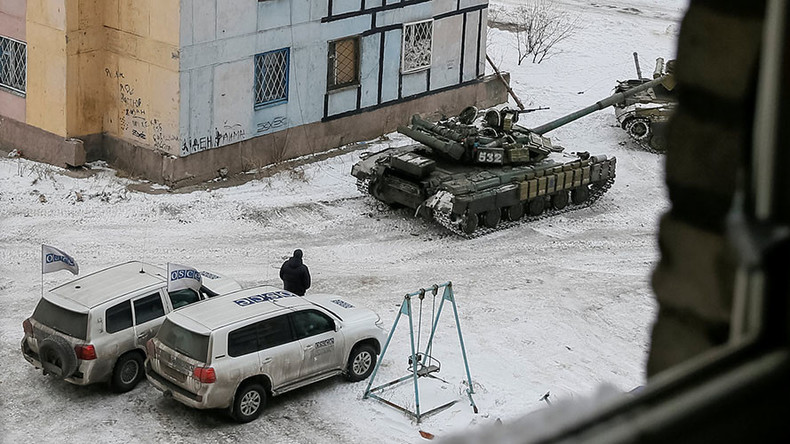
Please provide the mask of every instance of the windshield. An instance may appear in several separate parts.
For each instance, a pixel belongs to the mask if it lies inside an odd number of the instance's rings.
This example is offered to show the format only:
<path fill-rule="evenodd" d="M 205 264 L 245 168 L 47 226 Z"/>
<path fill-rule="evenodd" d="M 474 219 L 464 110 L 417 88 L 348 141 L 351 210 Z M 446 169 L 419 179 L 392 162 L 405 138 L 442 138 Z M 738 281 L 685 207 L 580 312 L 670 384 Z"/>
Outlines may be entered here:
<path fill-rule="evenodd" d="M 188 330 L 166 319 L 162 325 L 156 337 L 165 345 L 195 360 L 202 362 L 206 362 L 209 340 L 208 336 L 199 334 Z"/>
<path fill-rule="evenodd" d="M 38 304 L 32 316 L 34 320 L 61 333 L 80 339 L 85 340 L 87 335 L 88 315 L 85 313 L 79 313 L 71 311 L 50 302 L 45 299 L 41 299 Z"/>

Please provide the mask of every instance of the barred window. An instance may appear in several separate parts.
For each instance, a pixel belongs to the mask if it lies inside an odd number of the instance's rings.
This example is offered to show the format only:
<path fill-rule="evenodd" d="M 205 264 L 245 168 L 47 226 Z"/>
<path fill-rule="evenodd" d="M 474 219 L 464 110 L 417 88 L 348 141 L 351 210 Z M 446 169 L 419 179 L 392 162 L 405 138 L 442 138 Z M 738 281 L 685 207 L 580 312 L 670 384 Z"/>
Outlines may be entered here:
<path fill-rule="evenodd" d="M 331 90 L 351 85 L 355 85 L 359 83 L 359 37 L 352 37 L 329 42 L 328 67 L 328 79 L 327 88 Z"/>
<path fill-rule="evenodd" d="M 289 54 L 289 48 L 284 48 L 255 55 L 255 106 L 258 107 L 283 102 L 287 102 L 288 96 Z"/>
<path fill-rule="evenodd" d="M 0 36 L 0 86 L 4 87 L 24 95 L 26 91 L 26 57 L 27 59 L 26 43 L 2 36 Z"/>
<path fill-rule="evenodd" d="M 401 70 L 404 73 L 413 72 L 429 68 L 431 64 L 432 42 L 432 31 L 433 19 L 424 21 L 404 24 L 403 29 L 402 59 Z"/>

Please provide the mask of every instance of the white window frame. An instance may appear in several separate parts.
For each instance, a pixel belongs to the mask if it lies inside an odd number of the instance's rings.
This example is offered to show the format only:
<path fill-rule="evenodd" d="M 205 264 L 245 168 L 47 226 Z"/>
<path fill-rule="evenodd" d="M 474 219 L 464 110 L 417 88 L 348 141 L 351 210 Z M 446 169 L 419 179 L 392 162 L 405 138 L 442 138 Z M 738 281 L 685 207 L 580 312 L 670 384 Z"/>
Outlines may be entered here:
<path fill-rule="evenodd" d="M 401 63 L 401 73 L 405 74 L 417 72 L 430 69 L 432 62 L 433 44 L 434 40 L 433 27 L 434 18 L 425 20 L 407 23 L 403 23 L 402 34 Z M 427 64 L 423 64 L 418 66 L 408 67 L 406 66 L 407 44 L 406 35 L 407 37 L 407 28 L 412 27 L 416 27 L 426 23 L 430 23 L 430 47 Z"/>
<path fill-rule="evenodd" d="M 27 77 L 27 63 L 28 59 L 27 50 L 27 46 L 26 42 L 16 39 L 2 35 L 0 35 L 0 39 L 6 40 L 20 44 L 24 47 L 24 58 L 23 62 L 24 66 L 24 83 L 23 88 L 25 89 L 20 89 L 12 85 L 8 85 L 4 83 L 0 83 L 0 89 L 11 91 L 15 93 L 24 97 L 26 95 Z"/>

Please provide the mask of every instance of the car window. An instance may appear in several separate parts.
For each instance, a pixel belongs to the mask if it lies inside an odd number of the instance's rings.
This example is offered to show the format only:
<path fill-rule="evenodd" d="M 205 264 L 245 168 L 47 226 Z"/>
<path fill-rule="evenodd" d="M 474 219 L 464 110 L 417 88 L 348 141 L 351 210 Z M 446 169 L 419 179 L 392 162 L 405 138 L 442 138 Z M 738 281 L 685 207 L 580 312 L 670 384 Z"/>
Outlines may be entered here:
<path fill-rule="evenodd" d="M 307 310 L 291 314 L 297 339 L 301 339 L 323 333 L 329 331 L 334 330 L 334 321 L 326 315 L 315 310 Z"/>
<path fill-rule="evenodd" d="M 42 324 L 67 335 L 80 339 L 86 339 L 88 319 L 88 314 L 73 312 L 50 302 L 44 299 L 41 299 L 35 309 L 32 318 Z"/>
<path fill-rule="evenodd" d="M 132 326 L 132 318 L 131 305 L 130 301 L 125 301 L 106 310 L 106 329 L 108 333 L 114 333 L 128 328 Z"/>
<path fill-rule="evenodd" d="M 284 344 L 293 340 L 293 337 L 288 320 L 287 315 L 283 315 L 273 318 L 258 322 L 235 330 L 229 333 L 228 338 L 228 354 L 233 357 L 236 357 Z"/>
<path fill-rule="evenodd" d="M 292 341 L 293 337 L 288 320 L 287 315 L 284 315 L 263 321 L 258 323 L 258 329 L 259 341 L 261 346 L 260 349 L 262 350 L 284 344 Z"/>
<path fill-rule="evenodd" d="M 161 327 L 156 337 L 165 345 L 193 359 L 203 362 L 207 361 L 209 336 L 200 334 L 186 329 L 174 323 L 166 318 Z"/>
<path fill-rule="evenodd" d="M 176 309 L 189 304 L 196 302 L 200 300 L 198 293 L 191 289 L 183 289 L 177 291 L 168 293 L 173 309 Z"/>
<path fill-rule="evenodd" d="M 255 323 L 232 331 L 228 335 L 228 354 L 233 357 L 241 356 L 258 351 L 257 327 Z"/>
<path fill-rule="evenodd" d="M 165 312 L 160 294 L 158 292 L 134 301 L 135 320 L 137 325 L 139 325 L 157 318 L 164 316 Z"/>

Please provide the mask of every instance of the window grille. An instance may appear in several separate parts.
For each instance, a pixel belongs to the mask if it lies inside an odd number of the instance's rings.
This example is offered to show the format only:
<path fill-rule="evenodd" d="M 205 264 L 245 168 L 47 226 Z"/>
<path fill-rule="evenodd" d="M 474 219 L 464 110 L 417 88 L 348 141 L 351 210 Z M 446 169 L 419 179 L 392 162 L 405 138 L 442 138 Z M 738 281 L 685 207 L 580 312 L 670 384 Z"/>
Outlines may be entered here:
<path fill-rule="evenodd" d="M 289 54 L 289 48 L 285 48 L 255 55 L 255 107 L 278 103 L 287 102 L 288 96 Z"/>
<path fill-rule="evenodd" d="M 433 19 L 424 21 L 404 24 L 403 29 L 402 61 L 401 68 L 402 73 L 406 73 L 413 72 L 429 68 L 431 64 L 432 42 L 432 31 Z"/>
<path fill-rule="evenodd" d="M 358 84 L 359 80 L 358 72 L 359 60 L 359 38 L 354 37 L 329 42 L 328 67 L 328 89 L 334 89 L 352 85 Z"/>
<path fill-rule="evenodd" d="M 4 87 L 24 95 L 26 91 L 26 59 L 27 55 L 25 43 L 5 37 L 0 36 L 0 86 Z"/>

